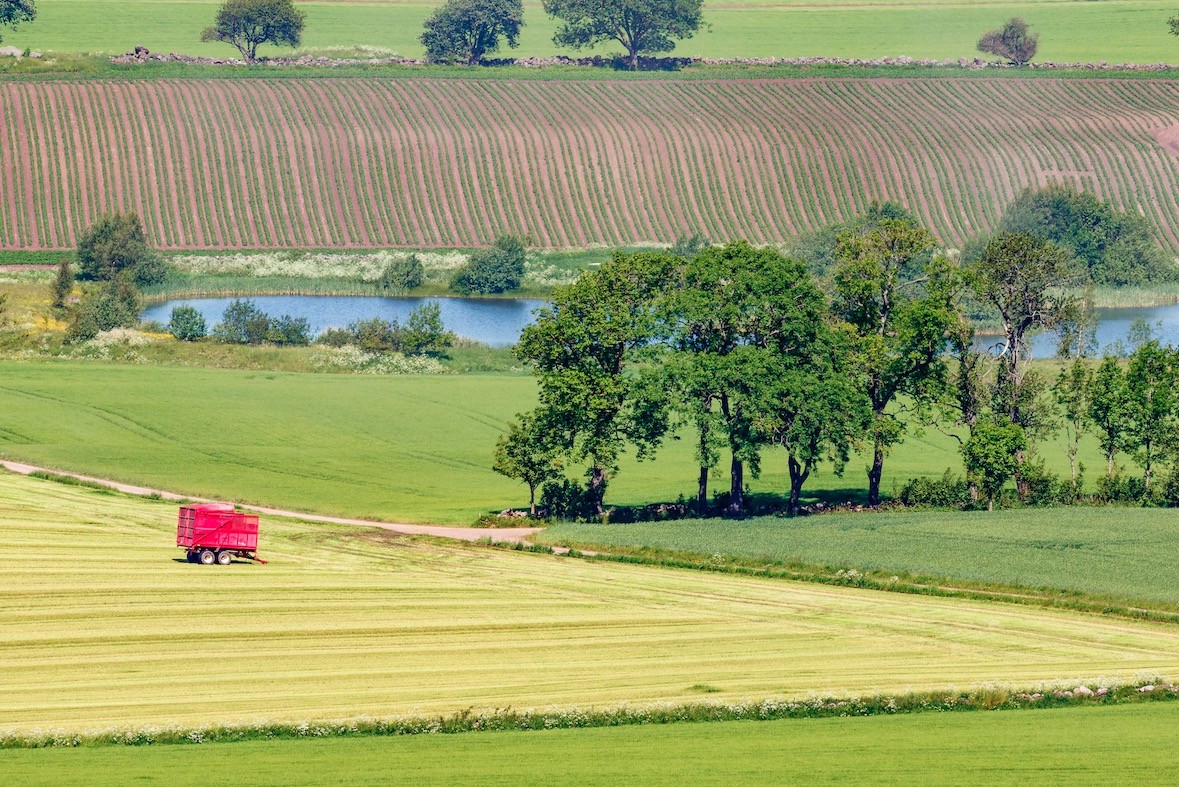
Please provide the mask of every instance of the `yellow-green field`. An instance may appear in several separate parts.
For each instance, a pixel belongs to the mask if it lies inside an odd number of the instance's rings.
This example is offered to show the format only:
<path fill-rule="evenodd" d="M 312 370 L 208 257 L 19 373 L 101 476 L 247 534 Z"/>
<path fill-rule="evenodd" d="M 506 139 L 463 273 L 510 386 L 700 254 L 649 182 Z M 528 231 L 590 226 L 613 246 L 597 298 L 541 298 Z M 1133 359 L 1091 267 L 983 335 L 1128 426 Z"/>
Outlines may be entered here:
<path fill-rule="evenodd" d="M 379 531 L 266 520 L 262 552 L 271 564 L 217 568 L 187 564 L 172 545 L 174 506 L 0 474 L 0 638 L 0 726 L 9 729 L 104 729 L 126 725 L 222 723 L 453 712 L 468 708 L 576 706 L 699 700 L 704 686 L 710 700 L 822 694 L 874 694 L 999 682 L 1024 686 L 1055 679 L 1179 674 L 1179 627 L 1103 617 L 695 572 L 587 562 L 568 558 L 408 541 Z"/>

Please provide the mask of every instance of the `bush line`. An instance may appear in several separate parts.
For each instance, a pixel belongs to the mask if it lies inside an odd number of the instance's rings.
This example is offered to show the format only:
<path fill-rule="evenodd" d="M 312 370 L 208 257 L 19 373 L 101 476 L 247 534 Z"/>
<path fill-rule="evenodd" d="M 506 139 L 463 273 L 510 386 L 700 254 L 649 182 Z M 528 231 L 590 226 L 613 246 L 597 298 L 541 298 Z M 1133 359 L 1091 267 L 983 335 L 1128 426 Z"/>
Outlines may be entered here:
<path fill-rule="evenodd" d="M 965 692 L 943 691 L 845 698 L 829 697 L 788 700 L 771 698 L 752 702 L 722 703 L 680 703 L 606 708 L 524 709 L 466 710 L 446 716 L 373 718 L 363 717 L 341 721 L 269 722 L 229 725 L 116 728 L 90 732 L 42 731 L 0 733 L 0 749 L 18 749 L 193 744 L 313 738 L 372 737 L 502 731 L 527 731 L 613 727 L 653 724 L 863 717 L 918 713 L 1042 709 L 1078 706 L 1106 706 L 1179 699 L 1179 685 L 1168 685 L 1158 679 L 1122 685 L 1101 680 L 1082 682 L 1058 682 L 1038 689 L 1018 691 L 999 686 L 988 686 Z"/>

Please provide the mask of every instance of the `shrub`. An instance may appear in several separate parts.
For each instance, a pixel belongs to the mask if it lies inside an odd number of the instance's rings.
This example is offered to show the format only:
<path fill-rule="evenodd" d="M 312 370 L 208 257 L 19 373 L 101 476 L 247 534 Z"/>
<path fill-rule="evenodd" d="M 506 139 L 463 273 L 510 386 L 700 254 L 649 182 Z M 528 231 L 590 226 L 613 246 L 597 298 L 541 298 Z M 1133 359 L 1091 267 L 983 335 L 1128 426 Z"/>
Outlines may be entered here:
<path fill-rule="evenodd" d="M 426 303 L 414 309 L 407 318 L 405 325 L 400 333 L 402 351 L 409 355 L 438 354 L 453 344 L 453 335 L 446 331 L 440 312 L 438 303 Z"/>
<path fill-rule="evenodd" d="M 1143 500 L 1145 493 L 1144 480 L 1139 476 L 1126 475 L 1119 467 L 1112 474 L 1104 477 L 1097 484 L 1097 498 L 1103 502 L 1139 502 Z"/>
<path fill-rule="evenodd" d="M 348 329 L 352 338 L 352 343 L 365 352 L 376 353 L 381 353 L 398 349 L 400 343 L 399 338 L 400 328 L 396 321 L 390 322 L 377 317 L 372 319 L 354 322 Z"/>
<path fill-rule="evenodd" d="M 1071 482 L 1064 480 L 1046 468 L 1043 461 L 1025 461 L 1019 468 L 1019 478 L 1025 491 L 1024 503 L 1031 506 L 1049 505 L 1067 502 L 1072 498 Z"/>
<path fill-rule="evenodd" d="M 562 477 L 545 482 L 541 489 L 539 508 L 547 512 L 547 517 L 570 520 L 591 518 L 594 514 L 593 501 L 584 485 L 566 477 Z"/>
<path fill-rule="evenodd" d="M 1173 467 L 1157 491 L 1159 504 L 1169 507 L 1179 507 L 1179 467 Z"/>
<path fill-rule="evenodd" d="M 940 478 L 913 478 L 901 489 L 900 498 L 905 506 L 925 506 L 941 508 L 963 508 L 970 504 L 970 492 L 968 483 L 962 477 L 953 475 L 948 467 Z"/>
<path fill-rule="evenodd" d="M 269 327 L 265 338 L 269 343 L 282 346 L 305 346 L 310 344 L 310 327 L 307 318 L 296 318 L 289 315 L 283 315 L 277 318 L 271 318 Z"/>
<path fill-rule="evenodd" d="M 75 277 L 68 258 L 63 257 L 59 263 L 54 281 L 51 287 L 51 304 L 53 308 L 64 309 L 73 291 Z"/>
<path fill-rule="evenodd" d="M 261 344 L 267 340 L 271 322 L 270 317 L 259 309 L 251 299 L 232 301 L 227 308 L 221 321 L 213 329 L 213 338 L 224 343 L 237 344 Z"/>
<path fill-rule="evenodd" d="M 120 278 L 88 290 L 72 313 L 66 336 L 67 343 L 91 340 L 101 332 L 119 328 L 131 327 L 137 324 L 141 307 L 139 296 L 133 285 L 126 279 Z"/>
<path fill-rule="evenodd" d="M 316 340 L 316 344 L 337 348 L 347 346 L 353 344 L 354 338 L 352 331 L 345 328 L 328 328 L 322 332 Z"/>
<path fill-rule="evenodd" d="M 412 255 L 405 259 L 396 259 L 389 263 L 383 271 L 377 283 L 381 289 L 398 292 L 408 291 L 420 286 L 423 282 L 425 273 L 423 264 L 416 255 Z"/>
<path fill-rule="evenodd" d="M 198 310 L 190 306 L 178 306 L 173 308 L 167 330 L 175 338 L 182 341 L 195 341 L 205 337 L 207 333 L 207 325 L 204 317 Z"/>
<path fill-rule="evenodd" d="M 1023 65 L 1031 61 L 1037 52 L 1038 44 L 1038 34 L 1032 34 L 1026 21 L 1017 17 L 1008 20 L 1001 28 L 987 32 L 980 39 L 977 45 L 979 51 L 996 55 L 1005 59 L 1014 65 Z"/>
<path fill-rule="evenodd" d="M 82 280 L 111 281 L 121 276 L 130 276 L 135 283 L 141 285 L 158 283 L 164 279 L 168 270 L 165 264 L 146 243 L 146 237 L 139 216 L 133 212 L 109 214 L 101 217 L 83 233 L 79 240 L 77 254 L 79 267 L 78 276 Z"/>
<path fill-rule="evenodd" d="M 517 289 L 525 273 L 526 247 L 524 239 L 515 235 L 497 237 L 491 248 L 475 252 L 467 265 L 459 270 L 451 284 L 451 288 L 454 292 L 465 295 L 478 294 L 497 294 Z"/>

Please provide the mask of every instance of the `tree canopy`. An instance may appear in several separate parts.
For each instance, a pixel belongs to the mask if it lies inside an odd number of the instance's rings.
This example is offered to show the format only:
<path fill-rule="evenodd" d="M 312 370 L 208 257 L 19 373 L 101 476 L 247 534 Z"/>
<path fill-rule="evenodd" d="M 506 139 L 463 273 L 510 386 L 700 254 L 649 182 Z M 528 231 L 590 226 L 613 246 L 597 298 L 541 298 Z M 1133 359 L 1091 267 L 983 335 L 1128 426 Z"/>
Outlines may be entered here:
<path fill-rule="evenodd" d="M 79 266 L 78 277 L 84 280 L 109 281 L 122 277 L 128 278 L 136 284 L 145 285 L 159 283 L 167 274 L 167 269 L 161 258 L 148 246 L 144 229 L 138 214 L 134 212 L 123 212 L 101 216 L 95 223 L 84 231 L 78 241 L 77 253 Z"/>
<path fill-rule="evenodd" d="M 626 51 L 630 68 L 637 68 L 639 55 L 668 52 L 674 49 L 676 40 L 692 37 L 702 23 L 701 0 L 543 0 L 546 13 L 557 18 L 561 23 L 553 39 L 557 45 L 578 49 L 612 41 L 618 42 Z"/>
<path fill-rule="evenodd" d="M 36 8 L 34 0 L 0 0 L 0 28 L 7 27 L 14 28 L 20 24 L 34 20 L 36 16 Z"/>
<path fill-rule="evenodd" d="M 498 51 L 502 37 L 510 47 L 517 47 L 520 30 L 524 24 L 521 0 L 450 0 L 435 12 L 424 22 L 424 30 L 420 38 L 431 62 L 457 62 L 474 65 L 482 61 L 485 56 Z"/>
<path fill-rule="evenodd" d="M 203 30 L 201 41 L 220 41 L 234 45 L 247 63 L 256 63 L 258 47 L 264 43 L 280 46 L 298 47 L 300 43 L 306 15 L 296 8 L 291 0 L 226 0 L 219 8 L 213 25 Z"/>
<path fill-rule="evenodd" d="M 1005 59 L 1014 65 L 1023 65 L 1033 60 L 1038 48 L 1038 34 L 1031 33 L 1028 23 L 1022 18 L 1016 17 L 1008 20 L 1002 27 L 985 33 L 980 39 L 977 45 L 979 51 L 996 55 Z"/>

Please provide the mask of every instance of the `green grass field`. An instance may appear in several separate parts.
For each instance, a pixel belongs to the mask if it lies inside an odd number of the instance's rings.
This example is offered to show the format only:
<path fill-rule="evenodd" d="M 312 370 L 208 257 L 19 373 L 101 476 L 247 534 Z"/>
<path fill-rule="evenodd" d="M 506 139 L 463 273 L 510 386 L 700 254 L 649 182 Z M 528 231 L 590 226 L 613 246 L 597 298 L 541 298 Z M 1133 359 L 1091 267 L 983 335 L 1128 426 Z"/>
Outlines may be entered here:
<path fill-rule="evenodd" d="M 356 784 L 420 783 L 475 784 L 729 784 L 747 782 L 780 784 L 817 783 L 1028 784 L 1166 784 L 1179 780 L 1179 707 L 1171 704 L 972 714 L 931 714 L 907 717 L 727 723 L 380 739 L 254 742 L 216 745 L 21 751 L 0 751 L 0 765 L 7 781 L 26 785 L 151 783 L 208 785 L 341 783 Z"/>
<path fill-rule="evenodd" d="M 538 540 L 547 543 L 647 547 L 810 564 L 902 571 L 926 576 L 1030 587 L 1047 587 L 1179 605 L 1179 568 L 1168 556 L 1179 550 L 1178 516 L 1173 510 L 1075 507 L 974 513 L 923 511 L 871 514 L 837 514 L 791 519 L 772 517 L 735 522 L 718 520 L 618 525 L 561 524 L 543 533 Z"/>
<path fill-rule="evenodd" d="M 534 406 L 535 382 L 525 375 L 397 376 L 336 375 L 57 362 L 0 362 L 0 456 L 191 494 L 286 507 L 310 512 L 401 520 L 468 524 L 484 513 L 527 504 L 526 488 L 491 472 L 492 446 L 514 414 Z M 694 496 L 696 477 L 690 440 L 671 439 L 652 462 L 626 461 L 611 485 L 607 500 L 616 504 L 641 504 Z M 931 429 L 923 435 L 911 435 L 887 461 L 883 489 L 886 494 L 916 475 L 940 475 L 946 467 L 961 471 L 956 441 Z M 842 479 L 826 468 L 812 477 L 804 491 L 808 499 L 854 497 L 865 493 L 864 460 L 853 459 Z M 781 494 L 787 486 L 784 454 L 771 451 L 765 455 L 763 477 L 749 483 L 756 494 Z M 1042 451 L 1051 468 L 1068 471 L 1062 448 L 1049 444 Z M 1095 447 L 1088 444 L 1081 458 L 1092 467 L 1103 467 Z M 728 487 L 722 471 L 712 481 L 717 492 Z"/>
<path fill-rule="evenodd" d="M 705 17 L 711 27 L 678 47 L 675 54 L 719 57 L 816 56 L 879 57 L 889 55 L 942 58 L 973 57 L 978 36 L 1011 16 L 1024 16 L 1041 34 L 1041 59 L 1062 61 L 1169 62 L 1179 61 L 1179 44 L 1167 34 L 1166 19 L 1175 9 L 1160 0 L 1108 0 L 1096 3 L 1079 0 L 984 3 L 956 0 L 922 3 L 893 0 L 845 0 L 841 2 L 752 0 L 716 2 L 705 1 Z M 130 0 L 40 0 L 38 21 L 5 35 L 5 43 L 62 52 L 124 52 L 141 43 L 154 51 L 180 51 L 195 54 L 237 56 L 231 46 L 200 43 L 200 31 L 212 21 L 217 4 L 208 0 Z M 423 50 L 417 39 L 423 20 L 438 3 L 420 2 L 301 2 L 308 15 L 304 44 L 311 50 L 366 45 L 389 49 L 407 56 L 420 56 Z M 548 55 L 560 52 L 551 42 L 555 26 L 536 2 L 528 2 L 520 49 L 506 51 L 513 55 Z M 614 52 L 618 47 L 600 47 L 600 53 Z"/>
<path fill-rule="evenodd" d="M 381 531 L 266 520 L 261 551 L 269 565 L 238 564 L 225 568 L 187 564 L 173 547 L 175 506 L 3 474 L 0 481 L 0 643 L 5 689 L 0 695 L 0 726 L 10 731 L 343 718 L 367 715 L 452 713 L 468 708 L 536 708 L 700 700 L 703 685 L 709 700 L 887 693 L 998 682 L 1025 687 L 1041 681 L 1099 676 L 1131 680 L 1144 673 L 1165 676 L 1179 674 L 1179 627 L 1106 617 L 753 578 L 588 562 L 551 556 L 414 542 Z"/>

